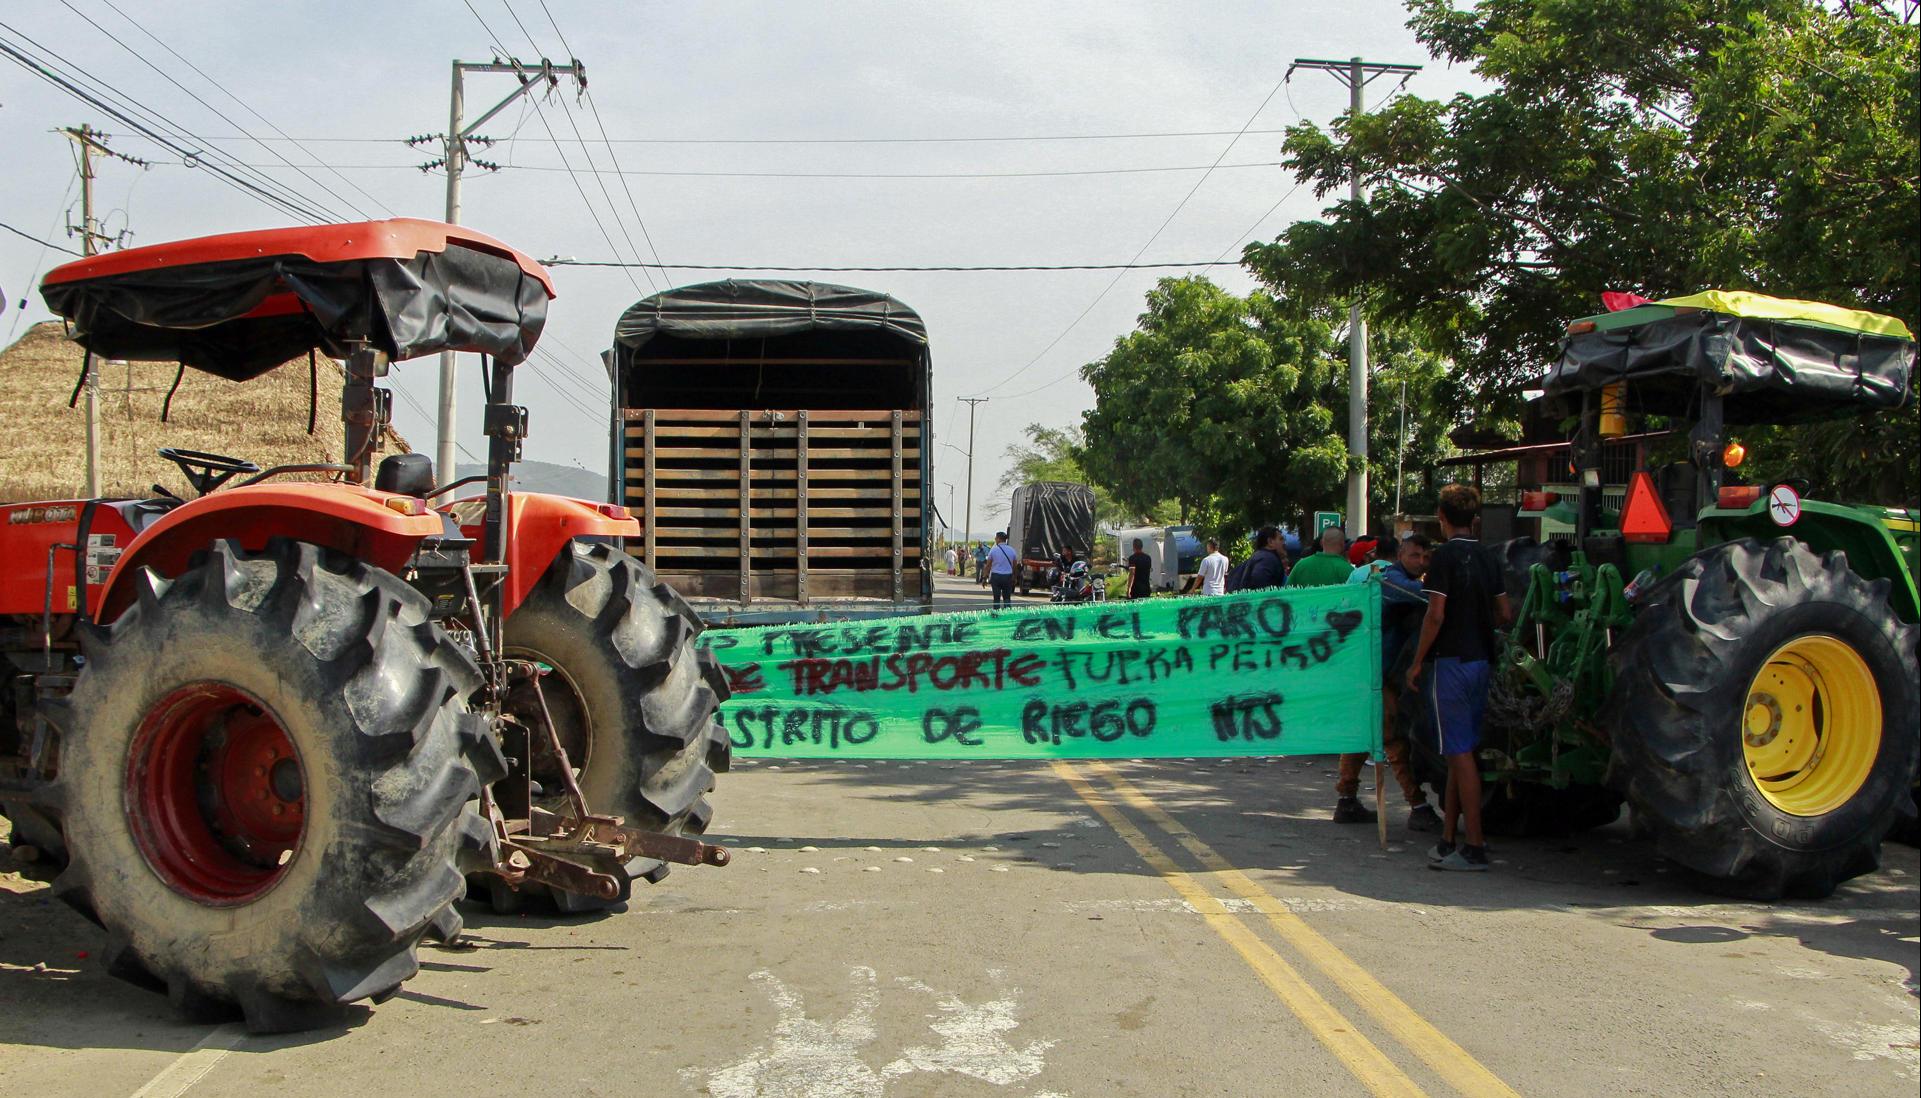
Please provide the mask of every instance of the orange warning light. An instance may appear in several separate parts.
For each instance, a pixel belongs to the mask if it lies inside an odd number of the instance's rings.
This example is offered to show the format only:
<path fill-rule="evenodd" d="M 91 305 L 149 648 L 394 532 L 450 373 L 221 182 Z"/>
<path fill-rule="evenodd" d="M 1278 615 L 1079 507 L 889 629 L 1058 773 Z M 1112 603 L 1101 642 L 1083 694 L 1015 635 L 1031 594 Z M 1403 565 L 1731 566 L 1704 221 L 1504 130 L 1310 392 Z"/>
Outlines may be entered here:
<path fill-rule="evenodd" d="M 1634 472 L 1629 485 L 1621 519 L 1622 535 L 1626 541 L 1637 543 L 1666 543 L 1672 532 L 1672 524 L 1665 505 L 1656 490 L 1651 476 L 1646 470 Z"/>
<path fill-rule="evenodd" d="M 1729 442 L 1723 450 L 1723 465 L 1727 468 L 1737 468 L 1745 461 L 1745 448 L 1738 442 Z"/>

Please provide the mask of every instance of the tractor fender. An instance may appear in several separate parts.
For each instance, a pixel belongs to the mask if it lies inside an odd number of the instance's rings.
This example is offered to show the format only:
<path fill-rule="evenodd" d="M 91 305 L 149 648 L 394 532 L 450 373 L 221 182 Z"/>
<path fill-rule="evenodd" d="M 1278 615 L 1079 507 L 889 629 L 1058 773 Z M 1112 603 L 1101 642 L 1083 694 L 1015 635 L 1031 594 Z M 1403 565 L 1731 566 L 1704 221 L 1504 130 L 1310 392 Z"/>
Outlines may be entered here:
<path fill-rule="evenodd" d="M 1870 581 L 1885 579 L 1890 583 L 1888 604 L 1900 620 L 1913 625 L 1921 620 L 1921 595 L 1901 549 L 1877 510 L 1810 499 L 1802 500 L 1798 519 L 1790 526 L 1778 526 L 1768 516 L 1768 500 L 1764 497 L 1742 510 L 1708 509 L 1700 513 L 1698 543 L 1701 547 L 1750 537 L 1765 542 L 1785 535 L 1804 542 L 1818 557 L 1837 550 L 1846 554 L 1850 570 Z"/>
<path fill-rule="evenodd" d="M 377 568 L 396 573 L 403 568 L 421 539 L 442 534 L 442 520 L 432 512 L 409 514 L 420 505 L 414 498 L 350 484 L 318 483 L 269 483 L 225 489 L 181 504 L 139 533 L 120 556 L 99 603 L 98 621 L 113 621 L 135 597 L 134 578 L 144 566 L 167 578 L 183 574 L 192 555 L 220 540 L 236 541 L 245 550 L 262 552 L 271 538 L 286 538 L 337 550 Z M 406 501 L 398 511 L 388 505 L 389 499 Z"/>
<path fill-rule="evenodd" d="M 581 538 L 609 541 L 640 536 L 641 524 L 616 505 L 548 494 L 509 492 L 508 499 L 506 553 L 508 569 L 503 592 L 503 614 L 510 615 L 521 604 L 568 543 Z M 443 508 L 453 515 L 464 536 L 474 539 L 473 557 L 478 563 L 484 550 L 481 523 L 485 510 L 485 497 L 475 497 L 456 502 Z"/>

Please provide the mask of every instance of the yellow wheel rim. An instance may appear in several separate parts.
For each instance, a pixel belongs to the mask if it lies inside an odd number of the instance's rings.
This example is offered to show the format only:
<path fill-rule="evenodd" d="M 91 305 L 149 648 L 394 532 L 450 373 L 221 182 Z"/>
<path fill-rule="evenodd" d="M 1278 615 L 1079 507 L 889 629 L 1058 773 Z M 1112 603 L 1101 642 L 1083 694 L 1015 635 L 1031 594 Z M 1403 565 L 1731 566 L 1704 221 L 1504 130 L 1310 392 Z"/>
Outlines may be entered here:
<path fill-rule="evenodd" d="M 1854 647 L 1829 634 L 1799 636 L 1776 649 L 1752 680 L 1740 719 L 1744 758 L 1750 777 L 1764 798 L 1782 811 L 1801 817 L 1819 816 L 1842 807 L 1859 791 L 1871 772 L 1880 749 L 1883 719 L 1879 693 L 1872 672 Z"/>

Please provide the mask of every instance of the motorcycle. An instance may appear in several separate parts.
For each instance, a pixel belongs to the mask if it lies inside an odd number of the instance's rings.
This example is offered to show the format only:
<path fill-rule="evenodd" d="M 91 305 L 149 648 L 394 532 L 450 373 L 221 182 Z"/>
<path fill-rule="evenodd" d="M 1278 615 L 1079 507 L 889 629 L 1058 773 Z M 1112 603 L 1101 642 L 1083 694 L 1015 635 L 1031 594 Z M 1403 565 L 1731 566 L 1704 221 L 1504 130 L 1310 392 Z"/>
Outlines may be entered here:
<path fill-rule="evenodd" d="M 1051 603 L 1068 604 L 1105 601 L 1105 585 L 1096 578 L 1085 560 L 1077 560 L 1067 567 L 1064 573 L 1060 574 L 1050 596 Z"/>

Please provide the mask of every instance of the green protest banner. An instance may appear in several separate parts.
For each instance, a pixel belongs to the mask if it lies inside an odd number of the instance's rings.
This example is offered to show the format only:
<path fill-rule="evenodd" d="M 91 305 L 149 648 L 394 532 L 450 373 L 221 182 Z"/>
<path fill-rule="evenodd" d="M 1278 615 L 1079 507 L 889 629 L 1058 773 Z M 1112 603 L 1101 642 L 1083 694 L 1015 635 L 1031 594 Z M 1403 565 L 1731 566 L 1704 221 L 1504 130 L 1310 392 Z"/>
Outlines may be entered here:
<path fill-rule="evenodd" d="M 1199 597 L 907 617 L 877 621 L 709 630 L 700 641 L 718 660 L 733 693 L 719 713 L 738 756 L 879 759 L 1013 759 L 1292 755 L 1369 751 L 1378 757 L 1382 729 L 1380 582 Z"/>

